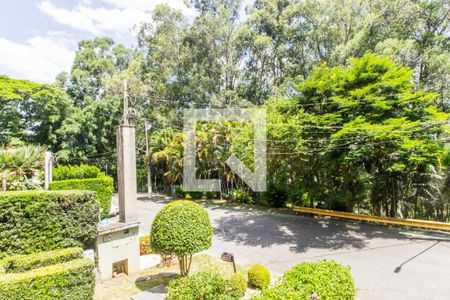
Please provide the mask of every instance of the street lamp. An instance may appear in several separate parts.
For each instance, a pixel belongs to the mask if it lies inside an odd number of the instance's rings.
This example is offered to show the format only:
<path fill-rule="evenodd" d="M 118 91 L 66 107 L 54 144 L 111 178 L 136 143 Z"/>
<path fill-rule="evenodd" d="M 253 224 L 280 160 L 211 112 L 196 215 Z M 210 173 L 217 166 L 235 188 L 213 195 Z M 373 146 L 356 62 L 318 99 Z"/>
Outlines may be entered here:
<path fill-rule="evenodd" d="M 151 160 L 149 156 L 149 146 L 148 133 L 151 129 L 152 128 L 152 124 L 146 120 L 145 123 L 145 130 L 146 150 L 146 154 L 148 159 L 147 164 L 147 173 L 148 197 L 151 198 L 152 196 L 151 175 Z"/>

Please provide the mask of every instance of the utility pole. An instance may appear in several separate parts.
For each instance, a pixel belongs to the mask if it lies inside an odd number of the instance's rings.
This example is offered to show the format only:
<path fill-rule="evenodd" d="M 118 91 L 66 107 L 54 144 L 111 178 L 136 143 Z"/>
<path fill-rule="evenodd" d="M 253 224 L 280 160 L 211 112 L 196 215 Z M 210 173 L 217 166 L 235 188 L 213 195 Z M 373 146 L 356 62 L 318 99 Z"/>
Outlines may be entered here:
<path fill-rule="evenodd" d="M 124 100 L 123 105 L 123 124 L 128 124 L 128 115 L 129 111 L 128 104 L 128 92 L 127 85 L 127 81 L 126 78 L 123 82 L 123 96 Z"/>
<path fill-rule="evenodd" d="M 148 132 L 151 128 L 151 124 L 146 120 L 145 121 L 145 131 L 146 151 L 146 155 L 148 159 L 147 164 L 147 177 L 148 193 L 148 197 L 151 198 L 152 198 L 152 192 L 151 173 L 151 159 L 149 156 L 149 147 Z"/>

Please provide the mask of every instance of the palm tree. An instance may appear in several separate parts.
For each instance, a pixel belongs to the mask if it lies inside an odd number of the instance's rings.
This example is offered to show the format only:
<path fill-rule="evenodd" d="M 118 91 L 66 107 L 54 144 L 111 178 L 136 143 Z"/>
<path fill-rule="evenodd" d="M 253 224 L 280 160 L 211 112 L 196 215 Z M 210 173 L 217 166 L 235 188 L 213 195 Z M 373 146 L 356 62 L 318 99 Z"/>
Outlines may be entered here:
<path fill-rule="evenodd" d="M 42 168 L 44 163 L 44 154 L 46 150 L 46 147 L 37 145 L 25 145 L 17 148 L 8 148 L 0 149 L 0 169 L 2 177 L 2 191 L 6 191 L 6 178 L 10 175 L 17 175 L 21 177 L 34 174 L 38 170 Z"/>

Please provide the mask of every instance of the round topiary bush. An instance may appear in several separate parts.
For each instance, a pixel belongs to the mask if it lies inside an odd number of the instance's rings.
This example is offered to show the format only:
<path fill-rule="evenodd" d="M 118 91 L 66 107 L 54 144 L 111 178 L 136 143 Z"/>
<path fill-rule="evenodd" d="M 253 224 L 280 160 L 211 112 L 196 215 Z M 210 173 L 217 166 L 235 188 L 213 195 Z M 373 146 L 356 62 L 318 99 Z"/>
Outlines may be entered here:
<path fill-rule="evenodd" d="M 333 261 L 322 260 L 317 262 L 303 262 L 293 268 L 284 274 L 280 282 L 272 288 L 264 290 L 260 296 L 254 299 L 284 299 L 288 300 L 301 299 L 311 299 L 313 298 L 323 300 L 351 300 L 355 298 L 355 287 L 353 279 L 350 272 L 350 267 L 343 266 Z"/>
<path fill-rule="evenodd" d="M 239 295 L 243 296 L 245 293 L 247 289 L 248 283 L 247 285 L 247 280 L 243 274 L 241 273 L 233 273 L 229 281 L 229 284 L 232 291 L 235 291 L 239 293 Z"/>
<path fill-rule="evenodd" d="M 269 286 L 270 282 L 270 273 L 269 271 L 264 265 L 260 264 L 254 264 L 249 268 L 248 273 L 248 283 L 253 286 L 259 289 L 267 288 Z"/>
<path fill-rule="evenodd" d="M 207 212 L 203 207 L 191 201 L 181 200 L 172 202 L 161 209 L 156 216 L 153 222 L 151 230 L 151 248 L 157 253 L 164 255 L 175 255 L 178 257 L 181 275 L 184 276 L 188 275 L 191 263 L 192 254 L 208 249 L 211 245 L 212 235 L 212 226 Z"/>

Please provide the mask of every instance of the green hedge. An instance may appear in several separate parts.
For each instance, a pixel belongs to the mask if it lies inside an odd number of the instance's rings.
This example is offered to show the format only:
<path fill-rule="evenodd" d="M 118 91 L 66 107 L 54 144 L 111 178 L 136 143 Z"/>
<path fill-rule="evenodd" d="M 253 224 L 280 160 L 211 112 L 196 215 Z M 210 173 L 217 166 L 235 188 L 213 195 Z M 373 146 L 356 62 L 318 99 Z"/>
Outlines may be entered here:
<path fill-rule="evenodd" d="M 316 262 L 305 262 L 299 264 L 284 274 L 280 282 L 272 288 L 264 290 L 261 295 L 251 299 L 268 300 L 284 300 L 309 299 L 332 300 L 353 300 L 355 297 L 355 287 L 353 279 L 350 272 L 350 267 L 343 266 L 331 260 L 324 260 Z"/>
<path fill-rule="evenodd" d="M 13 299 L 43 299 L 48 300 L 53 299 L 88 300 L 93 298 L 95 283 L 94 263 L 88 259 L 78 259 L 55 265 L 39 268 L 22 273 L 0 274 L 0 300 Z"/>
<path fill-rule="evenodd" d="M 17 273 L 29 271 L 35 269 L 52 265 L 66 262 L 83 257 L 83 249 L 79 247 L 75 247 L 71 248 L 61 249 L 51 251 L 41 252 L 36 253 L 28 255 L 18 255 L 10 256 L 0 260 L 0 273 Z"/>
<path fill-rule="evenodd" d="M 85 179 L 74 179 L 70 180 L 54 181 L 50 183 L 50 190 L 86 190 L 95 191 L 97 194 L 101 211 L 101 218 L 107 218 L 109 213 L 111 204 L 111 200 L 113 193 L 114 189 L 114 185 L 113 178 L 108 176 L 102 176 L 104 177 Z"/>
<path fill-rule="evenodd" d="M 79 166 L 74 166 L 70 165 L 66 166 L 58 166 L 52 170 L 52 176 L 55 181 L 75 179 L 79 179 L 96 178 L 104 176 L 102 172 L 97 166 L 85 165 L 83 164 Z"/>
<path fill-rule="evenodd" d="M 95 240 L 99 213 L 99 209 L 95 193 L 88 191 L 19 191 L 15 192 L 0 192 L 0 257 L 13 254 L 26 254 L 68 247 L 80 246 L 91 243 Z"/>

